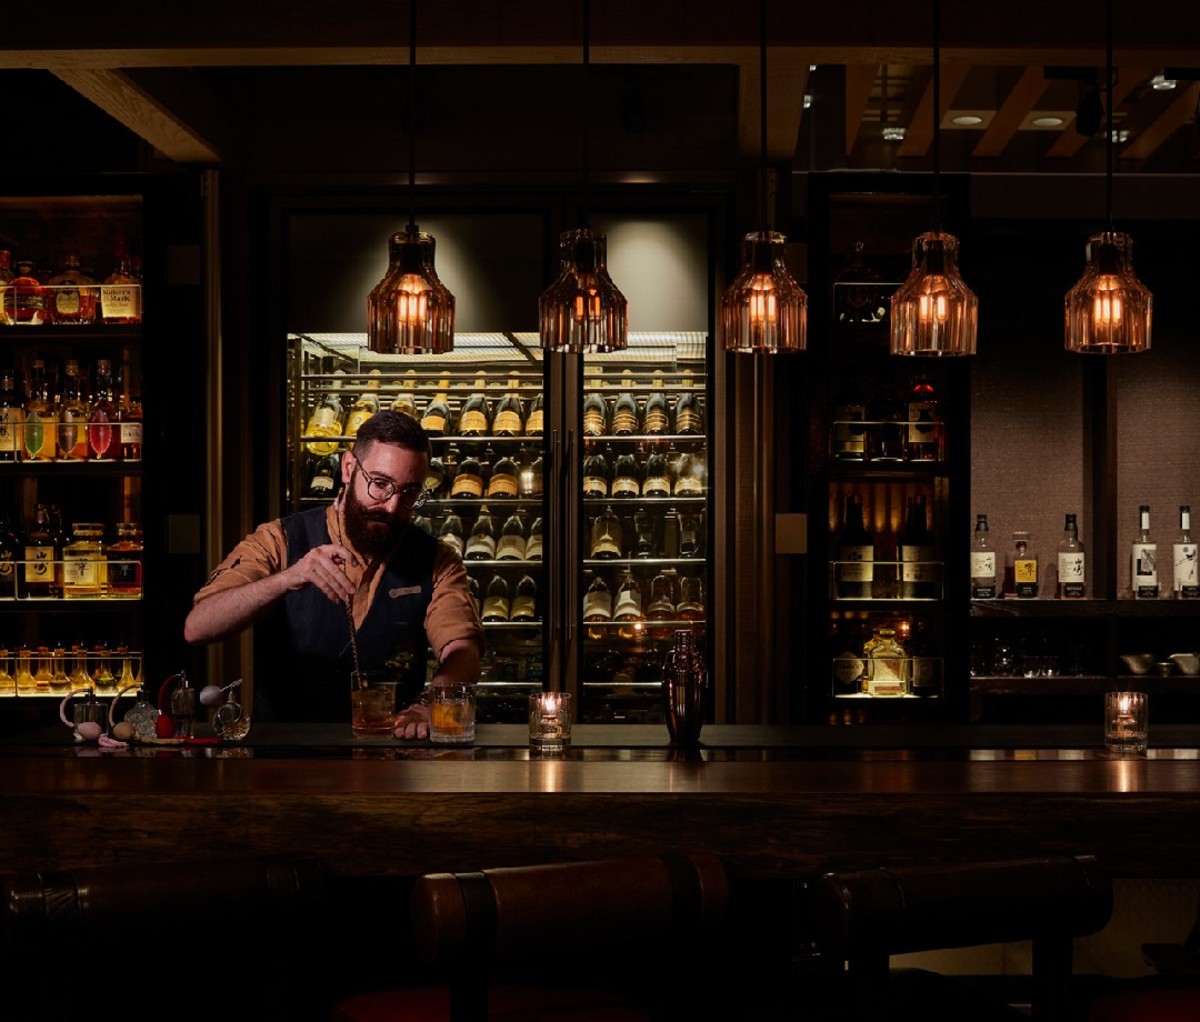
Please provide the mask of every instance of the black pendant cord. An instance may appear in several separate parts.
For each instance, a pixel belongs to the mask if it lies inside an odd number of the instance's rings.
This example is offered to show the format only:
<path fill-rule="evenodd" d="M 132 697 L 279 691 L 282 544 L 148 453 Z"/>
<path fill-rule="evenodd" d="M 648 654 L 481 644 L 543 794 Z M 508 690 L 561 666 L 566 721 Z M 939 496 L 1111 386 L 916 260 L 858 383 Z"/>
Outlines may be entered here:
<path fill-rule="evenodd" d="M 416 43 L 417 21 L 417 0 L 410 0 L 409 53 L 409 76 L 408 159 L 409 218 L 408 225 L 408 232 L 411 236 L 416 233 L 415 211 L 415 145 L 417 106 L 416 83 Z"/>
<path fill-rule="evenodd" d="M 1106 206 L 1108 232 L 1113 231 L 1113 115 L 1113 63 L 1113 0 L 1107 0 L 1106 7 Z"/>
<path fill-rule="evenodd" d="M 589 227 L 589 202 L 590 122 L 589 103 L 591 95 L 590 52 L 590 0 L 583 0 L 582 53 L 581 73 L 582 77 L 581 93 L 582 105 L 585 113 L 582 119 L 581 145 L 582 183 L 582 191 L 580 203 L 580 226 L 584 228 Z"/>
<path fill-rule="evenodd" d="M 760 0 L 760 221 L 764 235 L 769 232 L 768 208 L 768 135 L 767 102 L 768 93 L 767 80 L 767 7 L 766 0 Z"/>
<path fill-rule="evenodd" d="M 941 227 L 940 157 L 940 39 L 940 0 L 933 0 L 933 165 L 933 181 L 935 216 L 935 227 L 940 233 Z"/>

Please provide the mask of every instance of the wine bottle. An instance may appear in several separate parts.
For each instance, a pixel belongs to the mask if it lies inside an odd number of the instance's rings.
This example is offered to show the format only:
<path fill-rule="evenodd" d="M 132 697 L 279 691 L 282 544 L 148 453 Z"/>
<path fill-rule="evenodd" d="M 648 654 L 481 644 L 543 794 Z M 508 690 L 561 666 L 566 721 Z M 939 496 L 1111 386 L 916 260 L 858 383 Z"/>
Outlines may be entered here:
<path fill-rule="evenodd" d="M 480 373 L 475 382 L 475 389 L 464 404 L 459 418 L 458 433 L 463 436 L 473 437 L 485 435 L 488 431 L 491 420 L 490 410 L 485 394 L 485 376 Z"/>
<path fill-rule="evenodd" d="M 996 597 L 996 561 L 995 550 L 990 538 L 986 514 L 978 514 L 971 544 L 969 559 L 970 563 L 971 595 L 973 599 L 990 599 Z"/>
<path fill-rule="evenodd" d="M 641 493 L 641 486 L 638 469 L 638 463 L 633 453 L 628 451 L 617 457 L 610 492 L 613 497 L 638 497 Z"/>
<path fill-rule="evenodd" d="M 340 453 L 335 452 L 314 459 L 308 484 L 305 493 L 307 497 L 315 499 L 330 499 L 335 496 L 340 480 Z"/>
<path fill-rule="evenodd" d="M 671 427 L 671 422 L 661 375 L 655 376 L 652 381 L 653 385 L 645 405 L 642 428 L 644 433 L 648 435 L 664 435 L 668 433 Z"/>
<path fill-rule="evenodd" d="M 601 574 L 596 574 L 584 594 L 582 615 L 584 623 L 598 623 L 612 621 L 612 593 Z M 594 639 L 602 638 L 605 633 L 604 629 L 591 627 L 587 631 L 588 637 Z"/>
<path fill-rule="evenodd" d="M 506 520 L 502 528 L 500 538 L 497 544 L 495 556 L 497 560 L 525 560 L 527 553 L 527 542 L 523 517 L 519 511 L 510 515 Z"/>
<path fill-rule="evenodd" d="M 1159 595 L 1159 588 L 1157 564 L 1157 544 L 1151 539 L 1149 520 L 1149 505 L 1140 505 L 1139 510 L 1139 532 L 1131 547 L 1131 586 L 1134 599 L 1156 599 Z"/>
<path fill-rule="evenodd" d="M 379 411 L 379 389 L 381 382 L 381 372 L 378 368 L 370 371 L 365 389 L 354 402 L 351 406 L 346 418 L 345 433 L 348 437 L 354 437 L 363 423 Z"/>
<path fill-rule="evenodd" d="M 590 498 L 603 498 L 609 496 L 609 469 L 608 462 L 603 452 L 594 447 L 592 451 L 584 460 L 583 469 L 583 496 Z"/>
<path fill-rule="evenodd" d="M 1063 535 L 1058 545 L 1057 566 L 1057 595 L 1059 599 L 1081 599 L 1086 597 L 1086 557 L 1084 547 L 1079 538 L 1076 515 L 1068 513 L 1065 518 Z"/>
<path fill-rule="evenodd" d="M 681 390 L 676 398 L 675 411 L 675 433 L 681 435 L 699 435 L 703 433 L 703 412 L 701 400 L 697 392 L 693 390 L 693 381 L 689 376 L 681 380 Z"/>
<path fill-rule="evenodd" d="M 512 600 L 510 617 L 510 621 L 532 621 L 537 619 L 537 583 L 531 575 L 525 574 L 519 580 Z"/>
<path fill-rule="evenodd" d="M 621 557 L 623 534 L 620 522 L 611 507 L 606 507 L 604 512 L 593 520 L 591 532 L 591 558 L 596 559 L 615 559 Z"/>
<path fill-rule="evenodd" d="M 451 497 L 470 499 L 483 497 L 484 491 L 483 469 L 476 453 L 472 450 L 463 452 L 463 458 L 459 463 L 451 487 Z"/>
<path fill-rule="evenodd" d="M 647 497 L 667 497 L 671 495 L 672 489 L 672 482 L 666 455 L 661 451 L 656 449 L 650 453 L 646 461 L 645 476 L 642 486 L 642 496 Z"/>
<path fill-rule="evenodd" d="M 584 399 L 582 413 L 582 432 L 585 437 L 599 437 L 605 435 L 608 431 L 608 412 L 606 403 L 603 397 L 599 392 L 593 390 L 588 392 Z"/>
<path fill-rule="evenodd" d="M 494 463 L 487 484 L 486 495 L 488 499 L 516 497 L 518 492 L 518 471 L 517 466 L 511 455 L 505 452 Z"/>
<path fill-rule="evenodd" d="M 1198 550 L 1190 535 L 1190 505 L 1180 506 L 1180 538 L 1173 545 L 1173 586 L 1176 599 L 1193 599 L 1200 598 L 1200 573 L 1198 573 Z"/>
<path fill-rule="evenodd" d="M 450 512 L 445 518 L 438 532 L 438 538 L 454 549 L 460 558 L 464 555 L 464 544 L 463 527 L 460 517 L 456 513 Z"/>
<path fill-rule="evenodd" d="M 542 560 L 542 520 L 539 516 L 532 523 L 526 545 L 525 560 Z"/>
<path fill-rule="evenodd" d="M 863 599 L 871 597 L 874 577 L 875 545 L 873 536 L 866 528 L 864 522 L 862 497 L 858 494 L 850 494 L 846 498 L 842 529 L 836 545 L 836 566 L 835 571 L 836 591 L 839 599 Z"/>
<path fill-rule="evenodd" d="M 451 418 L 451 414 L 448 402 L 449 380 L 441 379 L 434 397 L 430 400 L 420 421 L 423 430 L 431 437 L 437 437 L 445 435 L 448 430 Z"/>
<path fill-rule="evenodd" d="M 525 415 L 523 405 L 519 396 L 520 378 L 516 373 L 509 380 L 509 389 L 497 405 L 492 425 L 492 436 L 514 437 L 521 435 L 524 429 Z"/>
<path fill-rule="evenodd" d="M 631 375 L 629 370 L 623 370 L 621 389 L 614 404 L 611 429 L 613 435 L 624 436 L 637 434 L 639 425 L 639 416 L 637 403 L 630 389 L 631 383 Z"/>
<path fill-rule="evenodd" d="M 526 436 L 542 436 L 544 427 L 544 405 L 542 392 L 538 391 L 531 401 L 528 414 L 525 423 L 524 432 Z"/>
<path fill-rule="evenodd" d="M 926 497 L 918 495 L 909 503 L 905 526 L 899 540 L 898 551 L 901 568 L 901 597 L 905 599 L 932 599 L 937 597 L 937 559 L 936 540 L 928 526 Z"/>

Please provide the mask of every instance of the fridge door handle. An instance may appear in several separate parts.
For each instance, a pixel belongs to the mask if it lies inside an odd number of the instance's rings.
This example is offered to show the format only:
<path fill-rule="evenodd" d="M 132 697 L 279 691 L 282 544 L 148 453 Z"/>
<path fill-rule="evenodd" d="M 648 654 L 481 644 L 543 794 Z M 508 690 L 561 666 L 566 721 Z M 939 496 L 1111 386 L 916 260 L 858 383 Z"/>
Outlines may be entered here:
<path fill-rule="evenodd" d="M 576 502 L 573 498 L 571 483 L 574 473 L 570 470 L 573 464 L 574 430 L 567 430 L 563 454 L 561 479 L 564 492 L 561 506 L 564 512 L 565 529 L 563 535 L 564 541 L 575 537 L 575 520 Z M 566 634 L 566 648 L 563 653 L 568 659 L 575 636 L 575 621 L 579 606 L 576 594 L 574 563 L 573 558 L 565 555 L 566 543 L 560 544 L 560 560 L 563 583 L 563 591 L 566 597 L 566 606 L 573 609 L 564 615 Z"/>

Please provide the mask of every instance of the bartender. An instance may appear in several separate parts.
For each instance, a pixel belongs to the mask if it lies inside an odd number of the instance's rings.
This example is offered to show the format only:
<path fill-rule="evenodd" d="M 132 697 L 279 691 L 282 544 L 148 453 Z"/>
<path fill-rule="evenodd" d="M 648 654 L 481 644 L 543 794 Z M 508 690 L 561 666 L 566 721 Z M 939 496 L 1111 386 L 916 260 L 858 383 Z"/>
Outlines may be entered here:
<path fill-rule="evenodd" d="M 197 593 L 183 630 L 188 643 L 204 643 L 223 638 L 261 619 L 277 630 L 278 642 L 271 644 L 272 666 L 256 685 L 255 713 L 260 720 L 329 721 L 349 719 L 350 678 L 355 666 L 346 607 L 350 607 L 361 670 L 383 669 L 397 675 L 407 708 L 396 714 L 396 738 L 427 738 L 429 713 L 422 700 L 428 649 L 435 651 L 437 664 L 432 684 L 478 681 L 484 634 L 458 553 L 410 523 L 412 512 L 424 504 L 431 444 L 416 419 L 388 409 L 373 415 L 358 430 L 352 449 L 341 458 L 342 493 L 334 503 L 262 524 L 231 551 Z"/>

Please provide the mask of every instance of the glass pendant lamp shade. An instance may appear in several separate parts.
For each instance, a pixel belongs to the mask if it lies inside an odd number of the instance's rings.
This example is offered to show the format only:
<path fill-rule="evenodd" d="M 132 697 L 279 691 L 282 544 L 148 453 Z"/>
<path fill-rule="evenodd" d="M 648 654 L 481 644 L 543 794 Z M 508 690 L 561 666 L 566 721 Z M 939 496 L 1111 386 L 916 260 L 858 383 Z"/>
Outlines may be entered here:
<path fill-rule="evenodd" d="M 758 231 L 747 234 L 743 240 L 743 267 L 721 298 L 721 326 L 725 350 L 737 352 L 778 353 L 805 350 L 807 331 L 807 296 L 791 275 L 784 262 L 785 235 L 771 231 Z"/>
<path fill-rule="evenodd" d="M 405 232 L 392 235 L 389 244 L 389 266 L 383 278 L 368 295 L 368 346 L 372 352 L 394 354 L 438 354 L 452 351 L 455 309 L 455 297 L 438 278 L 434 264 L 435 239 L 411 223 Z"/>
<path fill-rule="evenodd" d="M 542 293 L 539 302 L 540 343 L 543 350 L 567 353 L 600 353 L 627 349 L 628 303 L 609 275 L 606 264 L 606 237 L 604 233 L 587 227 L 580 227 L 560 234 L 560 272 L 556 280 Z"/>
<path fill-rule="evenodd" d="M 1111 354 L 1149 350 L 1151 339 L 1152 295 L 1135 275 L 1132 266 L 1132 239 L 1125 233 L 1108 231 L 1090 236 L 1087 246 L 1087 265 L 1082 276 L 1065 297 L 1065 349 L 1072 352 Z"/>
<path fill-rule="evenodd" d="M 913 243 L 912 271 L 905 282 L 891 297 L 891 353 L 895 355 L 930 356 L 975 355 L 978 323 L 978 299 L 962 279 L 957 266 L 958 241 L 953 235 L 935 229 L 918 236 Z"/>

